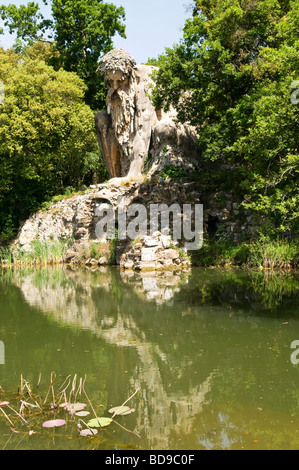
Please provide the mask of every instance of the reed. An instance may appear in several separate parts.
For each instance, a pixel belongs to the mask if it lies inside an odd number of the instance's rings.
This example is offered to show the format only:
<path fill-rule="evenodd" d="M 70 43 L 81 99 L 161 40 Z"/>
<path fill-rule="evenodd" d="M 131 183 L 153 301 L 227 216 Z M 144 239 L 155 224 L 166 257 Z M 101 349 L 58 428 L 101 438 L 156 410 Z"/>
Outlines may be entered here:
<path fill-rule="evenodd" d="M 31 243 L 30 250 L 23 251 L 22 249 L 14 250 L 10 247 L 8 248 L 0 247 L 0 266 L 9 268 L 15 266 L 19 267 L 28 266 L 42 266 L 59 264 L 63 263 L 65 254 L 71 245 L 72 240 L 68 239 L 69 240 L 54 240 L 48 241 L 36 240 Z"/>

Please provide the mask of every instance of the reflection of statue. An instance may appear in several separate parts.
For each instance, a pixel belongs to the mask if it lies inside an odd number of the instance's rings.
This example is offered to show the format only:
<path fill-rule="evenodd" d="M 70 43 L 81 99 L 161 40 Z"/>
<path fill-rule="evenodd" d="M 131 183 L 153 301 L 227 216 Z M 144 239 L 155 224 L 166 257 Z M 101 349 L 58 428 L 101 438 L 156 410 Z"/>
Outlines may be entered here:
<path fill-rule="evenodd" d="M 152 128 L 157 118 L 155 110 L 147 94 L 149 90 L 149 84 L 152 83 L 149 77 L 155 67 L 141 65 L 137 66 L 135 60 L 125 51 L 121 49 L 115 49 L 105 55 L 100 64 L 99 69 L 103 74 L 109 89 L 107 97 L 107 111 L 102 111 L 95 116 L 96 128 L 103 156 L 111 177 L 135 177 L 141 175 L 144 162 L 149 150 Z"/>
<path fill-rule="evenodd" d="M 172 353 L 180 344 L 173 338 L 172 349 L 164 351 L 163 342 L 151 341 L 151 331 L 154 324 L 152 316 L 145 315 L 147 320 L 142 319 L 135 306 L 139 304 L 144 308 L 149 301 L 141 294 L 146 286 L 149 294 L 151 288 L 160 290 L 160 300 L 156 295 L 152 297 L 161 303 L 163 294 L 166 293 L 164 314 L 169 308 L 173 316 L 173 304 L 169 302 L 169 290 L 178 291 L 184 277 L 170 273 L 164 277 L 154 273 L 136 274 L 131 278 L 128 273 L 121 273 L 105 267 L 95 273 L 88 271 L 59 270 L 59 280 L 57 281 L 57 268 L 39 271 L 27 272 L 23 274 L 15 273 L 15 283 L 20 289 L 28 305 L 39 309 L 64 325 L 77 326 L 90 331 L 96 336 L 105 340 L 107 344 L 117 346 L 123 350 L 130 348 L 136 353 L 136 366 L 132 365 L 130 383 L 136 390 L 138 386 L 142 390 L 136 415 L 136 433 L 145 435 L 148 446 L 153 449 L 170 448 L 172 436 L 176 433 L 180 438 L 184 435 L 191 435 L 193 422 L 202 410 L 212 386 L 213 372 L 209 372 L 203 381 L 191 380 L 185 393 L 181 390 L 172 390 L 167 384 L 166 379 L 172 376 L 175 381 L 178 374 L 182 374 L 186 367 L 186 356 L 182 356 L 173 363 Z M 117 373 L 111 370 L 112 388 L 117 390 L 122 369 Z M 179 324 L 186 326 L 187 318 L 179 316 L 176 331 L 180 331 Z M 122 293 L 121 307 L 116 291 Z M 159 312 L 152 306 L 152 313 Z M 161 330 L 157 326 L 158 338 Z M 165 367 L 168 372 L 165 377 Z M 122 353 L 124 361 L 126 355 Z"/>

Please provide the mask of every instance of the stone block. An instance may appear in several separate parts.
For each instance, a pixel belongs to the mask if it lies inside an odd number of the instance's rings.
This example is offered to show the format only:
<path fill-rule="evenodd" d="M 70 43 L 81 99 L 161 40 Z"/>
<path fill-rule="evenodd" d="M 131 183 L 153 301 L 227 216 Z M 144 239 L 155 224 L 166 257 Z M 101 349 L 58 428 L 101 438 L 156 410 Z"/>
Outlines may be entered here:
<path fill-rule="evenodd" d="M 154 261 L 156 258 L 156 254 L 158 247 L 152 247 L 148 248 L 142 248 L 141 253 L 141 261 Z"/>
<path fill-rule="evenodd" d="M 162 257 L 167 260 L 173 260 L 179 258 L 179 253 L 174 249 L 168 249 L 170 250 L 166 250 L 162 253 Z"/>
<path fill-rule="evenodd" d="M 154 238 L 149 238 L 151 237 L 144 239 L 144 243 L 145 247 L 156 247 L 160 245 L 161 247 L 161 245 L 158 239 Z"/>

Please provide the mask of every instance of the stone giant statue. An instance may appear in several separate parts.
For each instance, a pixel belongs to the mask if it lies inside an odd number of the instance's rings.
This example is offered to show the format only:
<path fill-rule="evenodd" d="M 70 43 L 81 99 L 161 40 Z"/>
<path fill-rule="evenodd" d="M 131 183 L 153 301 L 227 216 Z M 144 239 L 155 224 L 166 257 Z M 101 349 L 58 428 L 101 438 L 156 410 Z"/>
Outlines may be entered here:
<path fill-rule="evenodd" d="M 150 98 L 151 87 L 155 84 L 151 76 L 157 67 L 142 65 L 137 65 L 135 60 L 124 49 L 114 49 L 105 55 L 101 61 L 98 71 L 103 74 L 106 83 L 109 89 L 106 100 L 107 104 L 107 111 L 102 111 L 95 115 L 95 122 L 97 134 L 104 161 L 110 174 L 110 178 L 134 178 L 141 175 L 146 160 L 149 155 L 153 162 L 159 162 L 162 148 L 169 144 L 171 150 L 169 154 L 170 160 L 163 158 L 165 164 L 181 163 L 186 164 L 187 160 L 194 154 L 196 134 L 190 126 L 180 124 L 175 121 L 176 113 L 173 109 L 166 113 L 162 110 L 156 111 Z M 156 170 L 161 167 L 157 164 Z"/>
<path fill-rule="evenodd" d="M 107 97 L 107 111 L 103 111 L 97 114 L 95 118 L 97 133 L 104 160 L 110 173 L 110 177 L 135 177 L 141 175 L 143 166 L 149 150 L 152 128 L 157 118 L 155 110 L 148 95 L 151 82 L 150 75 L 153 71 L 154 67 L 142 65 L 137 66 L 135 60 L 125 51 L 121 49 L 115 49 L 106 54 L 102 60 L 98 70 L 103 74 L 109 89 Z"/>

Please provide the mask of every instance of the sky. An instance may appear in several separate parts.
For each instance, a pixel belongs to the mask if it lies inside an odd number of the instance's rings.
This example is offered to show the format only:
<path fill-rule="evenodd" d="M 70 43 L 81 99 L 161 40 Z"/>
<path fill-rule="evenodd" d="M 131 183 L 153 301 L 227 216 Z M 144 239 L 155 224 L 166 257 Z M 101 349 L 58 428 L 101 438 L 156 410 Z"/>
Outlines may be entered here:
<path fill-rule="evenodd" d="M 182 29 L 187 18 L 191 16 L 188 6 L 191 0 L 106 0 L 106 1 L 125 8 L 126 16 L 125 22 L 127 39 L 123 39 L 119 35 L 115 35 L 114 42 L 115 47 L 124 49 L 132 55 L 138 63 L 144 63 L 150 58 L 157 58 L 159 54 L 163 53 L 166 47 L 170 47 L 181 39 L 183 34 Z M 4 36 L 0 36 L 0 46 L 7 48 L 13 46 L 14 38 L 6 31 Z M 45 6 L 42 1 L 34 0 L 41 5 L 41 10 L 46 18 L 50 17 L 50 8 Z M 1 4 L 7 5 L 12 3 L 18 6 L 22 4 L 27 4 L 29 0 L 25 0 L 5 1 L 1 0 Z"/>

